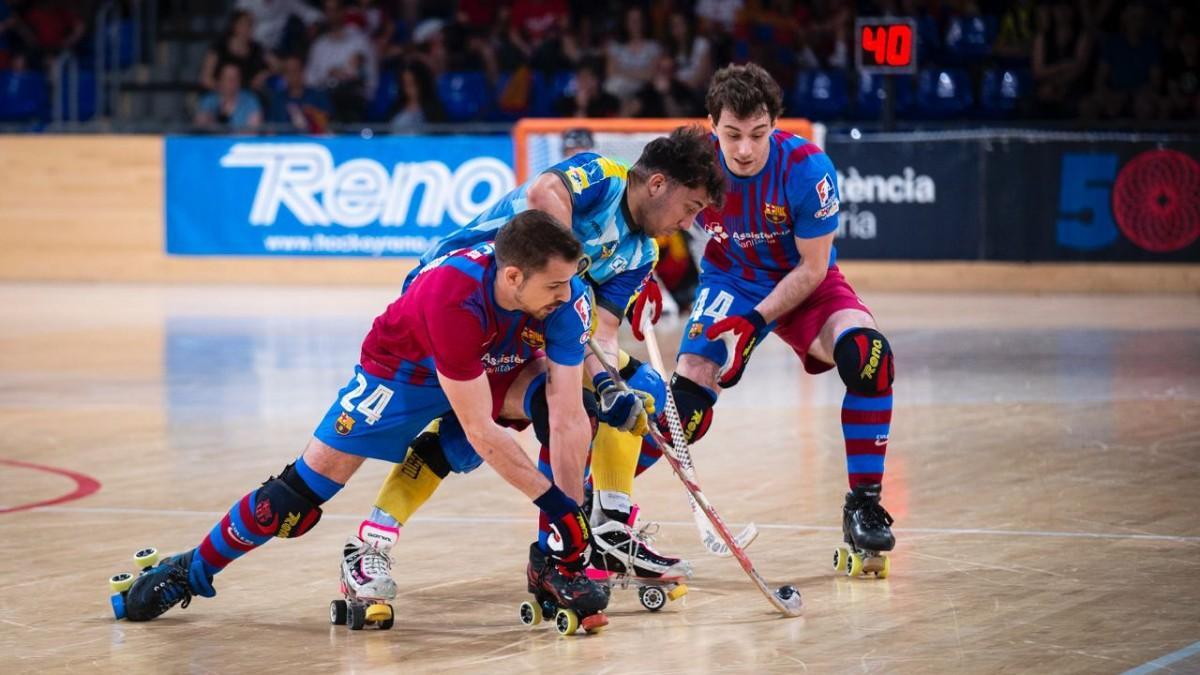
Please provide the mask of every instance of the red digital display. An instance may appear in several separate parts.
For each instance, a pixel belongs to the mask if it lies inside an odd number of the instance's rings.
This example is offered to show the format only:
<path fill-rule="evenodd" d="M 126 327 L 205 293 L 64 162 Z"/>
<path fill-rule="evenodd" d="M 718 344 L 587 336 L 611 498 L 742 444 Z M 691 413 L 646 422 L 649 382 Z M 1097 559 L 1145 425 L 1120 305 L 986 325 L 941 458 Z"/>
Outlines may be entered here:
<path fill-rule="evenodd" d="M 914 26 L 912 20 L 880 19 L 858 19 L 857 24 L 857 49 L 856 62 L 860 71 L 880 73 L 912 73 L 915 69 L 915 55 L 916 43 Z"/>

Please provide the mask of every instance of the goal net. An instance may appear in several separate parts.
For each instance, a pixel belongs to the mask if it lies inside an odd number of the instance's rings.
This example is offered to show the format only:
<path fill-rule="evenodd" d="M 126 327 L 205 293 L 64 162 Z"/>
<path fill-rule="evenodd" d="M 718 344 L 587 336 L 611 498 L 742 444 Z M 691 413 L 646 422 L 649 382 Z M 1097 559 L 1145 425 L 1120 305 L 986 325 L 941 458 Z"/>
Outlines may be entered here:
<path fill-rule="evenodd" d="M 591 132 L 595 145 L 591 150 L 631 166 L 638 158 L 644 145 L 655 138 L 669 134 L 673 129 L 681 125 L 693 124 L 708 129 L 707 119 L 699 118 L 647 119 L 537 118 L 529 118 L 518 121 L 513 130 L 514 156 L 517 183 L 521 183 L 563 159 L 563 133 L 575 129 L 586 129 Z M 778 128 L 804 137 L 821 145 L 824 139 L 824 127 L 804 119 L 781 119 L 776 122 Z"/>

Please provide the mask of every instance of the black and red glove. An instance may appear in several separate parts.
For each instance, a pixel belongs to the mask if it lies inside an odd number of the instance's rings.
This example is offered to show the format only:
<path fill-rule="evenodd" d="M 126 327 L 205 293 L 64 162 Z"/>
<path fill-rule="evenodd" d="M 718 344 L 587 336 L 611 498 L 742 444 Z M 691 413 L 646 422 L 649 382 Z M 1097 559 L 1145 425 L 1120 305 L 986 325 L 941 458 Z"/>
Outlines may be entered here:
<path fill-rule="evenodd" d="M 552 485 L 546 492 L 533 501 L 545 514 L 549 522 L 550 532 L 547 543 L 551 556 L 559 562 L 568 566 L 583 566 L 587 560 L 587 554 L 591 541 L 591 534 L 587 517 L 575 502 L 556 486 Z"/>
<path fill-rule="evenodd" d="M 725 389 L 736 385 L 742 376 L 754 349 L 766 333 L 766 322 L 758 310 L 752 310 L 746 314 L 728 317 L 712 325 L 706 332 L 706 337 L 710 340 L 723 342 L 726 347 L 726 359 L 718 371 L 718 384 Z"/>
<path fill-rule="evenodd" d="M 640 341 L 644 341 L 643 325 L 645 320 L 649 319 L 650 325 L 655 325 L 662 316 L 663 298 L 660 286 L 652 275 L 647 277 L 642 289 L 628 310 L 633 336 Z"/>

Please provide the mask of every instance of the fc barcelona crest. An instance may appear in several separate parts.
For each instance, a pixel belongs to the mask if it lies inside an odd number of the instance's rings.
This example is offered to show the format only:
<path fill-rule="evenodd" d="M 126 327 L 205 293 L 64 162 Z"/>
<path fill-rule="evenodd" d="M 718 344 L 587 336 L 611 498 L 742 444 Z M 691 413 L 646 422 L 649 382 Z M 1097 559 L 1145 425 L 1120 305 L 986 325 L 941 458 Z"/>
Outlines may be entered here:
<path fill-rule="evenodd" d="M 703 331 L 704 327 L 702 323 L 698 322 L 693 322 L 689 328 L 688 333 L 688 339 L 694 339 L 698 338 Z"/>
<path fill-rule="evenodd" d="M 764 216 L 767 221 L 774 224 L 780 224 L 786 221 L 787 217 L 785 206 L 768 203 L 764 203 Z"/>
<path fill-rule="evenodd" d="M 522 329 L 521 340 L 532 348 L 535 349 L 543 349 L 545 346 L 545 340 L 544 335 L 528 327 Z"/>
<path fill-rule="evenodd" d="M 355 420 L 346 412 L 342 412 L 335 422 L 335 431 L 340 435 L 346 435 L 351 432 L 355 424 Z"/>

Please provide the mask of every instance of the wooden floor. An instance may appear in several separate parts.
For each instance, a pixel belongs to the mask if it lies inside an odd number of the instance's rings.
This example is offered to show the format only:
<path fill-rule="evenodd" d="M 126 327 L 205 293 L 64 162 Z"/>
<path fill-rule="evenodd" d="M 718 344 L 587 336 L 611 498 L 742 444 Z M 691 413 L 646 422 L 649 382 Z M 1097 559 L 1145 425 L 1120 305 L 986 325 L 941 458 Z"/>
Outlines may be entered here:
<path fill-rule="evenodd" d="M 644 611 L 630 590 L 613 596 L 610 627 L 598 636 L 561 638 L 545 625 L 528 630 L 516 620 L 534 508 L 486 467 L 468 476 L 454 476 L 403 532 L 396 552 L 397 620 L 391 632 L 352 632 L 327 624 L 342 542 L 366 512 L 387 466 L 371 462 L 327 508 L 323 524 L 303 539 L 273 542 L 237 562 L 217 578 L 218 594 L 146 625 L 115 622 L 108 607 L 107 576 L 132 568 L 130 554 L 146 544 L 171 552 L 193 546 L 231 502 L 293 458 L 349 373 L 371 319 L 392 297 L 390 288 L 164 287 L 0 284 L 0 484 L 0 671 L 240 672 L 441 671 L 482 672 L 1121 672 L 1153 661 L 1177 672 L 1200 672 L 1200 300 L 1193 296 L 866 295 L 898 353 L 895 415 L 884 492 L 899 540 L 889 580 L 841 578 L 831 568 L 846 480 L 838 413 L 842 388 L 836 375 L 807 376 L 780 342 L 770 339 L 755 358 L 745 382 L 722 398 L 711 434 L 694 449 L 702 485 L 729 522 L 757 522 L 762 533 L 749 552 L 770 583 L 795 583 L 807 604 L 802 619 L 777 618 L 732 561 L 703 554 L 681 489 L 664 464 L 637 481 L 644 516 L 662 521 L 660 548 L 692 558 L 697 570 L 690 595 L 656 615 Z"/>

